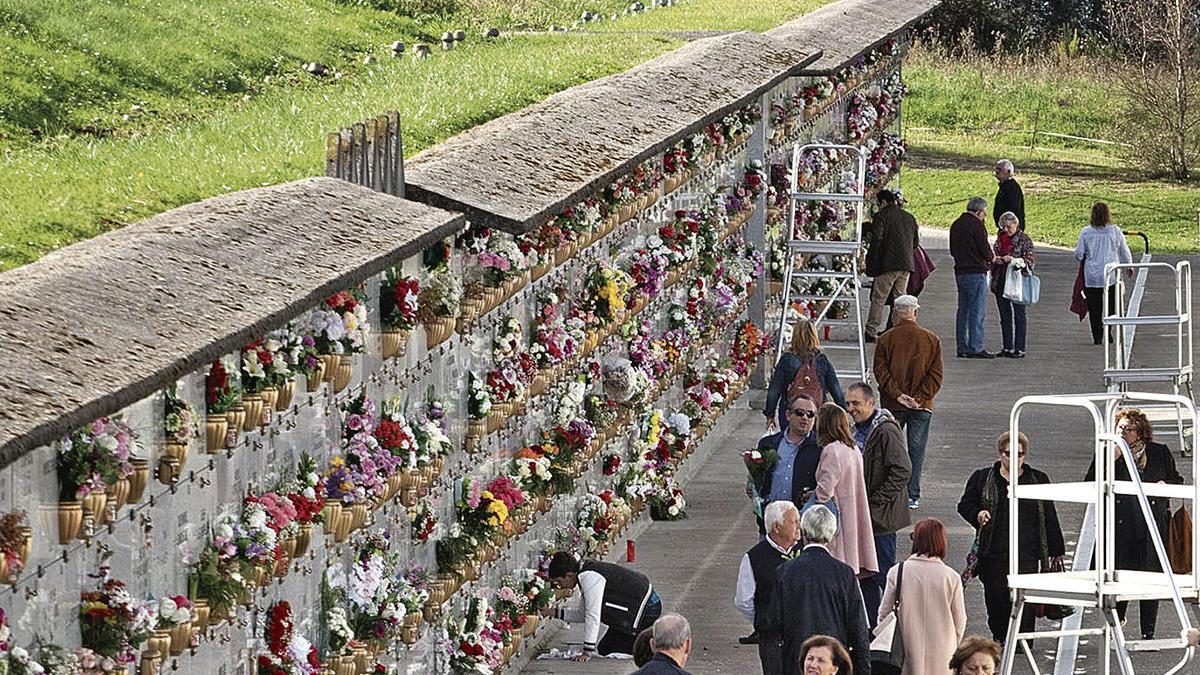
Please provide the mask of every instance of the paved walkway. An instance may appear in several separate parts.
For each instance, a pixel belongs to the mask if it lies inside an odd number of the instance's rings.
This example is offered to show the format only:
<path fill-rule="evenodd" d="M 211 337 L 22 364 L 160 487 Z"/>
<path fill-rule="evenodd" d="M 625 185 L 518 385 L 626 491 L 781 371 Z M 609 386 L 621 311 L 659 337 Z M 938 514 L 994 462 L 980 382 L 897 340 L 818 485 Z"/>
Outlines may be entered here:
<path fill-rule="evenodd" d="M 921 323 L 941 336 L 945 355 L 945 385 L 938 399 L 924 472 L 921 507 L 914 515 L 937 517 L 950 527 L 949 565 L 960 568 L 974 533 L 954 511 L 968 474 L 996 459 L 995 439 L 1007 426 L 1009 411 L 1018 397 L 1028 394 L 1082 393 L 1102 390 L 1103 349 L 1091 344 L 1089 329 L 1066 310 L 1076 267 L 1070 252 L 1039 248 L 1037 269 L 1042 280 L 1042 301 L 1030 311 L 1029 354 L 1025 360 L 971 360 L 954 358 L 955 286 L 945 231 L 923 231 L 925 244 L 938 267 L 922 295 Z M 651 524 L 638 538 L 636 568 L 647 574 L 660 589 L 667 609 L 687 615 L 693 626 L 694 650 L 688 669 L 694 673 L 759 673 L 755 648 L 737 645 L 736 637 L 750 632 L 748 625 L 732 605 L 739 556 L 756 541 L 753 519 L 742 489 L 744 478 L 739 451 L 752 445 L 762 433 L 762 416 L 755 411 L 731 411 L 730 430 L 685 488 L 689 502 L 690 519 L 679 522 Z M 1033 410 L 1025 419 L 1032 442 L 1029 464 L 1045 471 L 1056 480 L 1081 479 L 1091 456 L 1090 423 L 1081 415 Z M 530 673 L 630 673 L 632 662 L 595 659 L 585 665 L 559 661 L 534 661 L 525 669 Z M 1138 336 L 1135 359 L 1160 358 L 1174 350 L 1160 330 L 1142 329 Z M 967 586 L 968 633 L 986 633 L 982 594 L 978 581 Z M 1151 279 L 1142 313 L 1160 313 L 1174 297 L 1164 278 Z M 1083 509 L 1060 503 L 1059 514 L 1072 551 L 1082 520 Z M 1145 672 L 1164 672 L 1180 652 L 1135 655 L 1135 665 Z M 1094 647 L 1082 645 L 1078 673 L 1101 673 Z M 998 322 L 993 305 L 989 305 L 987 348 L 999 350 Z M 1159 638 L 1179 630 L 1166 605 L 1160 611 Z M 561 631 L 552 646 L 579 642 L 578 628 Z M 1049 641 L 1038 655 L 1043 671 L 1054 669 Z M 1180 460 L 1180 471 L 1190 471 L 1190 460 Z M 1130 608 L 1130 624 L 1136 627 L 1136 608 Z M 1097 625 L 1089 616 L 1084 625 Z M 1178 448 L 1174 439 L 1162 439 Z"/>

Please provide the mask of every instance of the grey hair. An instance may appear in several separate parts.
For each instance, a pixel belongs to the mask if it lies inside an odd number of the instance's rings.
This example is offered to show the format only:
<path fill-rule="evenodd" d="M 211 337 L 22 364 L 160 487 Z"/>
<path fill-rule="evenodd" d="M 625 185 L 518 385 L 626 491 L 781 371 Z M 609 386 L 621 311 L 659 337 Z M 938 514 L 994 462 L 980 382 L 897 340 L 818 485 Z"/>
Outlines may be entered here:
<path fill-rule="evenodd" d="M 1016 214 L 1010 211 L 1006 211 L 1001 215 L 999 219 L 998 224 L 1002 227 L 1008 223 L 1015 223 L 1019 224 L 1019 219 Z"/>
<path fill-rule="evenodd" d="M 805 510 L 801 519 L 801 530 L 807 542 L 812 543 L 827 544 L 835 537 L 837 529 L 837 520 L 833 513 L 825 506 L 818 504 Z"/>
<path fill-rule="evenodd" d="M 969 200 L 967 207 L 967 212 L 985 211 L 987 210 L 988 202 L 983 197 L 975 196 Z"/>
<path fill-rule="evenodd" d="M 763 516 L 765 529 L 768 532 L 772 531 L 777 524 L 781 522 L 787 513 L 791 511 L 798 511 L 797 507 L 791 501 L 785 500 L 778 500 L 769 503 L 764 510 Z"/>
<path fill-rule="evenodd" d="M 673 650 L 683 648 L 691 636 L 690 631 L 690 625 L 686 618 L 676 613 L 669 613 L 663 615 L 654 622 L 652 629 L 652 644 L 655 651 L 664 650 Z"/>
<path fill-rule="evenodd" d="M 1001 159 L 996 162 L 996 166 L 1012 174 L 1015 171 L 1013 163 L 1007 159 Z"/>

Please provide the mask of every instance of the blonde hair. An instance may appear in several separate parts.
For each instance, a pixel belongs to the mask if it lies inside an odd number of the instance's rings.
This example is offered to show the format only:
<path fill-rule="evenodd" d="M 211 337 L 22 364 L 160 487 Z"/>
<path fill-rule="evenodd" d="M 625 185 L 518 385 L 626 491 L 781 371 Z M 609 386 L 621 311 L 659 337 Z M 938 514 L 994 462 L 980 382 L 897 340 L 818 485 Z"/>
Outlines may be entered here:
<path fill-rule="evenodd" d="M 808 318 L 801 316 L 793 326 L 791 342 L 789 350 L 798 356 L 806 356 L 821 351 L 821 347 L 815 327 Z"/>
<path fill-rule="evenodd" d="M 849 415 L 841 407 L 834 403 L 825 403 L 819 409 L 817 415 L 817 423 L 818 443 L 822 448 L 835 441 L 840 441 L 851 447 L 855 447 L 855 441 L 850 429 Z"/>
<path fill-rule="evenodd" d="M 1006 431 L 999 436 L 997 443 L 997 449 L 998 453 L 1002 453 L 1009 447 L 1011 438 L 1010 432 Z M 1022 432 L 1018 432 L 1018 436 L 1017 441 L 1019 449 L 1027 453 L 1029 448 L 1029 438 Z"/>

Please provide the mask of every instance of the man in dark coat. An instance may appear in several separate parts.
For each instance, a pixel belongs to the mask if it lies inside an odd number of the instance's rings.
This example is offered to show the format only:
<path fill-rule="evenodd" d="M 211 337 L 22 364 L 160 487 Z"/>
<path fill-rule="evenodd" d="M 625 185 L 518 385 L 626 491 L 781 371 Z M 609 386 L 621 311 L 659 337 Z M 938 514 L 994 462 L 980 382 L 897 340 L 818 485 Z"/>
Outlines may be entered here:
<path fill-rule="evenodd" d="M 684 668 L 689 658 L 692 644 L 690 633 L 690 626 L 685 617 L 673 613 L 664 615 L 655 621 L 653 628 L 652 646 L 655 654 L 650 661 L 632 675 L 690 675 Z"/>
<path fill-rule="evenodd" d="M 987 204 L 984 198 L 976 196 L 969 200 L 966 211 L 951 226 L 949 236 L 949 248 L 953 258 L 957 292 L 956 337 L 957 357 L 993 359 L 995 355 L 984 350 L 984 314 L 987 291 L 987 274 L 991 266 L 994 253 L 988 242 L 984 222 Z"/>
<path fill-rule="evenodd" d="M 766 473 L 761 483 L 752 486 L 757 493 L 763 509 L 772 501 L 782 500 L 789 501 L 798 506 L 802 505 L 808 493 L 816 488 L 816 471 L 821 451 L 814 434 L 817 405 L 809 395 L 801 393 L 793 396 L 787 403 L 786 412 L 788 423 L 784 430 L 765 436 L 759 440 L 757 448 L 761 453 L 774 452 L 778 455 L 776 462 Z M 765 532 L 761 517 L 759 517 L 760 534 Z"/>
<path fill-rule="evenodd" d="M 998 183 L 998 189 L 993 210 L 994 225 L 999 229 L 1000 216 L 1006 212 L 1012 212 L 1017 216 L 1020 230 L 1025 232 L 1026 224 L 1023 191 L 1014 176 L 1014 167 L 1011 161 L 1006 159 L 997 160 L 994 172 Z"/>
<path fill-rule="evenodd" d="M 888 190 L 881 190 L 877 196 L 879 208 L 872 220 L 869 231 L 866 273 L 873 278 L 868 316 L 864 331 L 867 342 L 874 341 L 883 317 L 884 307 L 889 298 L 907 293 L 909 277 L 914 268 L 913 251 L 919 243 L 919 230 L 915 218 L 900 206 L 894 194 Z"/>
<path fill-rule="evenodd" d="M 847 389 L 847 405 L 857 446 L 863 454 L 863 476 L 870 509 L 879 572 L 860 581 L 869 625 L 874 626 L 889 571 L 896 559 L 896 533 L 910 524 L 907 491 L 912 465 L 908 453 L 905 435 L 891 413 L 877 405 L 874 390 L 866 382 L 856 382 Z"/>
<path fill-rule="evenodd" d="M 815 505 L 806 510 L 801 519 L 801 530 L 807 544 L 798 557 L 780 566 L 776 573 L 776 587 L 772 594 L 767 620 L 764 625 L 762 639 L 781 640 L 785 675 L 801 675 L 801 668 L 798 659 L 803 641 L 814 635 L 825 635 L 836 638 L 850 651 L 854 674 L 870 675 L 870 635 L 859 584 L 853 569 L 832 557 L 827 548 L 837 529 L 836 517 L 823 505 Z"/>

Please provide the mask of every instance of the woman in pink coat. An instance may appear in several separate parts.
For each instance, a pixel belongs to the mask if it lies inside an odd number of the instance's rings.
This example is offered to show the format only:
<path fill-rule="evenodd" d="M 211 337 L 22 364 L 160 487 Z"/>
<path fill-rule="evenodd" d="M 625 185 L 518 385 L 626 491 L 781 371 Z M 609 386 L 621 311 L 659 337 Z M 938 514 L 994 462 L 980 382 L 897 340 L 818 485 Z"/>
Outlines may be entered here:
<path fill-rule="evenodd" d="M 933 518 L 925 518 L 917 523 L 912 534 L 912 555 L 901 563 L 904 567 L 898 611 L 900 623 L 899 628 L 905 651 L 905 659 L 900 675 L 921 675 L 944 672 L 964 634 L 966 621 L 961 575 L 943 562 L 947 549 L 946 530 L 941 522 Z M 879 612 L 880 624 L 892 612 L 896 601 L 896 584 L 900 564 L 890 569 Z"/>
<path fill-rule="evenodd" d="M 878 572 L 878 566 L 871 518 L 864 479 L 862 456 L 856 448 L 847 413 L 836 404 L 826 403 L 820 407 L 817 416 L 818 443 L 823 448 L 816 474 L 816 500 L 823 503 L 832 500 L 838 512 L 838 532 L 828 547 L 831 555 L 851 567 L 859 578 L 870 576 Z"/>

